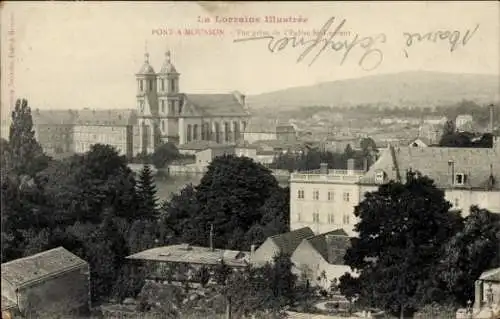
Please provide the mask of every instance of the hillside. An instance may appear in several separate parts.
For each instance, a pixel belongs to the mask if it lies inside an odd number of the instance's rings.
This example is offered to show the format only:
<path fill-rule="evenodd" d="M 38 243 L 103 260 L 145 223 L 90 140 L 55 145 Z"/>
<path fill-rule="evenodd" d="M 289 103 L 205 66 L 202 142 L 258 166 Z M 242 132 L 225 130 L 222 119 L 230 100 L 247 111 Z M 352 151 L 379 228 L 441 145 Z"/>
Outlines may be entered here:
<path fill-rule="evenodd" d="M 259 109 L 271 106 L 277 106 L 283 108 L 292 108 L 306 106 L 333 106 L 342 107 L 361 104 L 370 104 L 384 106 L 398 106 L 402 107 L 417 106 L 433 106 L 457 102 L 464 99 L 473 100 L 480 104 L 500 100 L 500 88 L 499 77 L 494 75 L 472 74 L 460 74 L 420 71 L 368 76 L 360 78 L 321 83 L 312 86 L 291 88 L 247 97 L 247 103 L 251 109 Z"/>

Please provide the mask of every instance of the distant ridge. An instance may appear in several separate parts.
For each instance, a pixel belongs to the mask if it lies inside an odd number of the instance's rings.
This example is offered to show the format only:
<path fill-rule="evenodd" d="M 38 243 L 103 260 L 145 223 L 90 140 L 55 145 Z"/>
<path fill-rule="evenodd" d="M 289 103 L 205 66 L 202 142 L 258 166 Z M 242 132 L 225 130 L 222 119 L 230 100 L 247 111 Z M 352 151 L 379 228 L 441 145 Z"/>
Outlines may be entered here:
<path fill-rule="evenodd" d="M 331 106 L 344 107 L 361 104 L 370 104 L 383 106 L 418 107 L 433 106 L 458 102 L 464 99 L 473 100 L 479 103 L 488 103 L 500 100 L 500 83 L 498 75 L 480 74 L 461 74 L 425 71 L 409 71 L 397 73 L 367 76 L 359 78 L 325 82 L 310 86 L 297 87 L 255 95 L 247 97 L 247 103 L 251 109 L 258 109 L 270 106 L 278 106 L 284 108 L 290 108 L 306 106 Z"/>

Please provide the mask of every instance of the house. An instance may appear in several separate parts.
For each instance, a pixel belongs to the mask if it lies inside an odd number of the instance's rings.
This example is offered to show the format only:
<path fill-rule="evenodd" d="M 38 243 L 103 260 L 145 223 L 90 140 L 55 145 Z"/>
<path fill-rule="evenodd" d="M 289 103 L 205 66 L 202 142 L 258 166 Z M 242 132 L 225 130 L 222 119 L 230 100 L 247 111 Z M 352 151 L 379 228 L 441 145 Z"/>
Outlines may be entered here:
<path fill-rule="evenodd" d="M 472 127 L 473 119 L 472 115 L 468 114 L 461 114 L 456 117 L 455 124 L 457 130 L 462 131 L 469 131 Z"/>
<path fill-rule="evenodd" d="M 303 239 L 313 236 L 314 234 L 308 226 L 289 232 L 268 237 L 256 250 L 251 253 L 251 262 L 253 265 L 260 266 L 272 261 L 275 256 L 281 253 L 292 256 L 292 254 Z"/>
<path fill-rule="evenodd" d="M 473 318 L 500 318 L 500 268 L 496 268 L 483 272 L 479 278 L 475 283 L 475 299 L 473 309 Z"/>
<path fill-rule="evenodd" d="M 250 252 L 220 249 L 207 247 L 195 246 L 187 244 L 178 244 L 153 248 L 128 256 L 126 259 L 148 264 L 151 271 L 146 275 L 148 279 L 164 281 L 189 282 L 199 283 L 200 278 L 197 275 L 201 268 L 206 268 L 213 279 L 213 271 L 215 267 L 223 263 L 235 270 L 247 267 L 250 261 Z"/>
<path fill-rule="evenodd" d="M 88 263 L 62 247 L 59 247 L 30 256 L 14 260 L 1 265 L 1 272 L 2 316 L 12 314 L 14 309 L 26 317 L 47 318 L 52 318 L 56 316 L 71 317 L 88 312 L 90 305 L 90 272 Z"/>
<path fill-rule="evenodd" d="M 217 157 L 227 155 L 235 155 L 235 149 L 233 145 L 216 145 L 205 148 L 205 149 L 200 151 L 195 154 L 196 161 L 196 165 L 201 166 L 207 166 Z"/>
<path fill-rule="evenodd" d="M 361 196 L 366 192 L 376 190 L 378 186 L 391 180 L 405 180 L 407 171 L 418 171 L 434 180 L 437 187 L 444 190 L 446 199 L 453 205 L 453 209 L 461 210 L 464 216 L 468 216 L 470 205 L 475 205 L 493 212 L 500 212 L 500 139 L 495 138 L 493 148 L 477 148 L 419 147 L 392 147 L 383 151 L 377 162 L 372 165 L 368 171 L 359 181 Z"/>
<path fill-rule="evenodd" d="M 256 118 L 252 118 L 249 122 L 243 134 L 243 138 L 245 142 L 252 143 L 259 140 L 277 140 L 285 142 L 292 142 L 296 140 L 297 136 L 297 132 L 294 125 L 288 123 L 284 123 L 277 120 L 272 120 Z"/>
<path fill-rule="evenodd" d="M 446 123 L 447 119 L 445 116 L 428 116 L 423 119 L 423 123 L 425 124 L 436 125 L 443 125 Z"/>
<path fill-rule="evenodd" d="M 355 207 L 359 202 L 359 187 L 358 183 L 360 179 L 367 171 L 356 169 L 354 160 L 350 158 L 347 162 L 347 169 L 328 169 L 327 164 L 322 164 L 320 169 L 308 172 L 300 172 L 292 173 L 290 179 L 290 226 L 292 230 L 304 227 L 309 227 L 317 234 L 325 233 L 332 230 L 342 228 L 350 234 L 351 230 L 356 223 L 356 218 L 353 213 Z"/>
<path fill-rule="evenodd" d="M 186 143 L 178 146 L 179 153 L 185 155 L 195 155 L 196 153 L 204 150 L 211 147 L 216 147 L 222 145 L 222 144 L 214 142 L 215 141 L 191 141 L 193 142 Z"/>
<path fill-rule="evenodd" d="M 307 280 L 310 284 L 328 289 L 334 280 L 338 281 L 341 276 L 348 272 L 355 275 L 349 266 L 345 265 L 343 258 L 350 244 L 350 239 L 347 233 L 342 229 L 338 229 L 332 231 L 303 239 L 293 253 L 291 259 L 294 265 L 293 271 L 297 276 L 303 280 Z"/>

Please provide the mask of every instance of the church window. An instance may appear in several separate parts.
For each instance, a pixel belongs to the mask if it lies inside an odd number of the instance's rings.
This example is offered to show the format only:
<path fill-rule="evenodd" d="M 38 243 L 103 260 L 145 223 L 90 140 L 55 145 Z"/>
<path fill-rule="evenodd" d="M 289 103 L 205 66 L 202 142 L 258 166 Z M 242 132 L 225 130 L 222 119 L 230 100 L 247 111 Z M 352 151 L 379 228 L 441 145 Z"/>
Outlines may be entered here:
<path fill-rule="evenodd" d="M 165 131 L 165 123 L 163 119 L 161 122 L 161 127 L 162 131 Z"/>
<path fill-rule="evenodd" d="M 165 90 L 165 86 L 164 83 L 165 85 L 165 80 L 163 79 L 161 79 L 161 90 L 164 91 Z"/>
<path fill-rule="evenodd" d="M 143 80 L 139 80 L 140 89 L 142 92 L 144 88 L 143 87 Z"/>
<path fill-rule="evenodd" d="M 165 101 L 163 100 L 161 100 L 161 112 L 164 113 L 165 113 Z"/>
<path fill-rule="evenodd" d="M 151 80 L 149 80 L 149 90 L 152 91 L 153 89 L 153 81 Z"/>
<path fill-rule="evenodd" d="M 171 88 L 170 89 L 171 92 L 175 92 L 175 80 L 171 80 L 170 83 Z"/>
<path fill-rule="evenodd" d="M 179 103 L 179 114 L 183 113 L 182 112 L 182 105 L 183 104 Z"/>

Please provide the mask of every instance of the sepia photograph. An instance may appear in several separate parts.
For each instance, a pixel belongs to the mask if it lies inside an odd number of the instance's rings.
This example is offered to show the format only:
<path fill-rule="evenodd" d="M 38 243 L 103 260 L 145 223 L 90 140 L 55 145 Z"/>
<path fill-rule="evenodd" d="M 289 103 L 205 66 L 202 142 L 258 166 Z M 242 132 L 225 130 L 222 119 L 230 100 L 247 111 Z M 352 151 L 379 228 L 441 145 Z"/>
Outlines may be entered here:
<path fill-rule="evenodd" d="M 500 319 L 500 1 L 3 1 L 0 5 L 1 126 L 0 137 L 1 214 L 1 319 L 136 319 L 339 319 L 374 318 L 397 319 Z"/>

